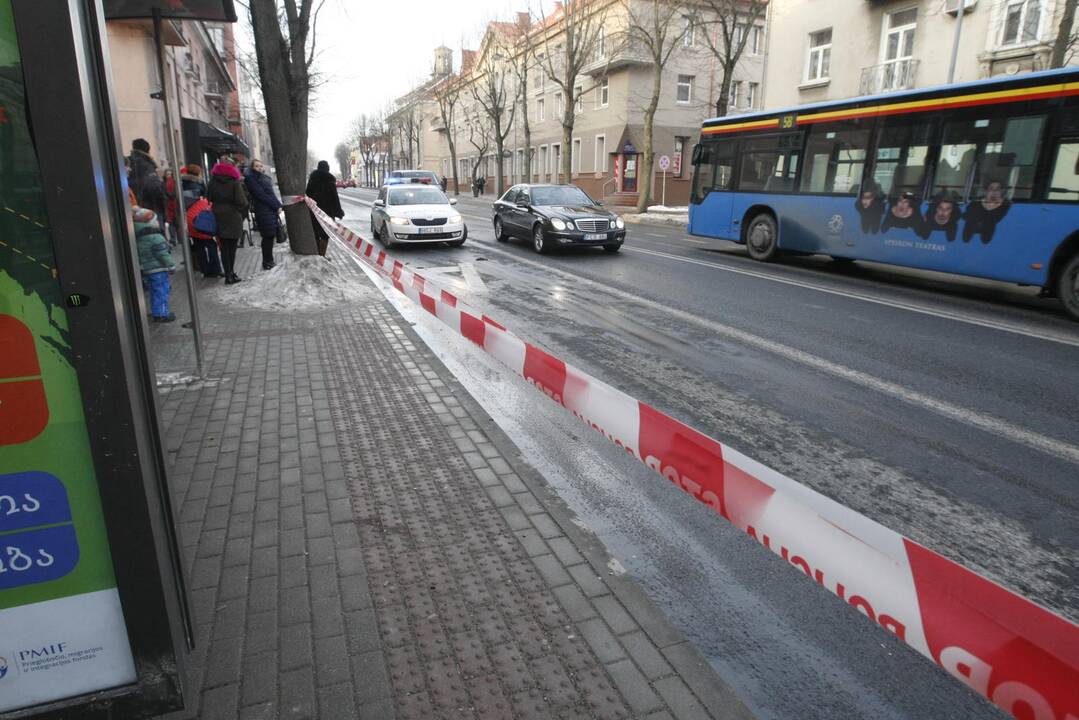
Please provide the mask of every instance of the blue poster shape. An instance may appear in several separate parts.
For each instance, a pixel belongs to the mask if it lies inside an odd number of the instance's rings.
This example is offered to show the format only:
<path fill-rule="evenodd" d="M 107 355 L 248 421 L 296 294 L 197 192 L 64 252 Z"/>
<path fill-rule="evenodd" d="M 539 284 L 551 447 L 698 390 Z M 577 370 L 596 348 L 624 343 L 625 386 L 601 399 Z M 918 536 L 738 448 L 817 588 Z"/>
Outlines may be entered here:
<path fill-rule="evenodd" d="M 72 521 L 71 511 L 66 489 L 61 481 L 52 474 L 38 471 L 30 471 L 10 474 L 0 475 L 0 533 Z"/>
<path fill-rule="evenodd" d="M 0 536 L 0 590 L 4 590 L 56 580 L 71 572 L 77 565 L 79 557 L 79 548 L 74 526 L 70 524 L 21 532 Z"/>

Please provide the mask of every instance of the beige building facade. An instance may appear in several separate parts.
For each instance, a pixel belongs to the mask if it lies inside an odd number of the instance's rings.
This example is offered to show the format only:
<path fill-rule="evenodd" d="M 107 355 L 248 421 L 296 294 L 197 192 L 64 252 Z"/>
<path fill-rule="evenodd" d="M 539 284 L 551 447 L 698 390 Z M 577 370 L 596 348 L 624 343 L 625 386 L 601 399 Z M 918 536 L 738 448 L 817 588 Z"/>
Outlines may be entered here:
<path fill-rule="evenodd" d="M 768 25 L 768 45 L 779 50 L 768 55 L 763 103 L 770 111 L 809 103 L 947 84 L 960 0 L 772 0 Z M 953 81 L 961 82 L 1048 68 L 1051 50 L 1066 0 L 966 0 Z"/>
<path fill-rule="evenodd" d="M 592 60 L 583 66 L 574 87 L 581 89 L 575 106 L 573 136 L 566 149 L 560 117 L 566 100 L 563 90 L 547 76 L 535 55 L 560 44 L 559 11 L 537 28 L 522 12 L 515 23 L 491 23 L 477 51 L 463 51 L 461 71 L 454 75 L 459 94 L 453 126 L 447 130 L 431 94 L 410 92 L 408 106 L 416 113 L 419 129 L 415 165 L 452 179 L 453 175 L 447 139 L 449 131 L 454 134 L 461 192 L 469 191 L 474 174 L 486 177 L 486 194 L 494 193 L 498 159 L 490 130 L 491 122 L 471 93 L 489 72 L 504 76 L 509 103 L 517 99 L 511 118 L 510 107 L 502 114 L 507 131 L 502 161 L 506 188 L 517 182 L 574 182 L 594 197 L 622 205 L 634 205 L 643 182 L 652 182 L 655 201 L 672 205 L 687 204 L 691 172 L 690 156 L 703 120 L 714 115 L 722 73 L 702 33 L 717 30 L 691 24 L 687 15 L 673 18 L 678 45 L 663 73 L 662 91 L 654 121 L 653 148 L 655 159 L 665 155 L 671 163 L 665 175 L 656 162 L 652 179 L 639 177 L 645 109 L 651 94 L 653 65 L 644 52 L 625 42 L 630 3 L 638 4 L 637 13 L 647 12 L 641 0 L 616 0 L 603 4 L 603 39 L 598 43 Z M 748 112 L 762 108 L 765 47 L 765 18 L 749 28 L 746 49 L 733 77 L 729 114 Z M 514 64 L 524 55 L 529 68 L 524 103 L 520 101 Z M 558 170 L 565 152 L 571 153 L 571 178 L 564 178 Z M 521 112 L 526 112 L 532 140 L 526 147 Z M 526 43 L 518 33 L 528 33 L 532 43 Z M 436 56 L 436 70 L 445 68 L 439 61 Z"/>

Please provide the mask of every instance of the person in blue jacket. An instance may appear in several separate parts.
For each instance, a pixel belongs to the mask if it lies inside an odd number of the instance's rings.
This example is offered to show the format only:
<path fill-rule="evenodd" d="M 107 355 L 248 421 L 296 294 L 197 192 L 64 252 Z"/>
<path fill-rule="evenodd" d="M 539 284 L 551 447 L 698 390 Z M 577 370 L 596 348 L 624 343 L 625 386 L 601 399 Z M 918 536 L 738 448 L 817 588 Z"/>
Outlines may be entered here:
<path fill-rule="evenodd" d="M 262 262 L 264 270 L 272 269 L 275 265 L 273 257 L 273 248 L 280 224 L 279 213 L 283 205 L 275 193 L 270 178 L 265 174 L 265 165 L 260 160 L 254 159 L 245 177 L 245 183 L 251 199 L 256 226 L 261 236 Z"/>
<path fill-rule="evenodd" d="M 150 298 L 151 318 L 154 322 L 171 322 L 176 319 L 169 306 L 171 287 L 170 275 L 175 269 L 175 263 L 170 252 L 169 244 L 162 232 L 155 213 L 147 208 L 135 207 L 133 213 L 137 248 L 143 285 Z"/>

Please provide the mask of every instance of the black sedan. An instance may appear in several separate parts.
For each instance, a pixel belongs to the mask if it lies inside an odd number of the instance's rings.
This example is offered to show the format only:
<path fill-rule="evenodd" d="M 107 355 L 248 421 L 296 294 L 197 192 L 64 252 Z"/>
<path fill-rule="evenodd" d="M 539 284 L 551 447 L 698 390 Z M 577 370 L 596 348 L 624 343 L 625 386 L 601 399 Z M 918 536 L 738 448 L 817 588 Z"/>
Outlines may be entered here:
<path fill-rule="evenodd" d="M 544 253 L 556 246 L 601 246 L 608 252 L 617 252 L 623 244 L 625 236 L 625 224 L 622 218 L 603 208 L 578 187 L 572 185 L 522 184 L 511 187 L 494 205 L 494 231 L 497 241 L 504 242 L 513 237 L 531 240 L 536 253 Z"/>

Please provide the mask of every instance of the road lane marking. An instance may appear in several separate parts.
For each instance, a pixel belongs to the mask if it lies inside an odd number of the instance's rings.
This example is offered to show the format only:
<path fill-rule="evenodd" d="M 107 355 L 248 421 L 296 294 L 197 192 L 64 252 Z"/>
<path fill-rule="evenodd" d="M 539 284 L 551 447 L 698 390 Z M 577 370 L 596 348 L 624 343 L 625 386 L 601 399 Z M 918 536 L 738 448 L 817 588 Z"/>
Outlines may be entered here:
<path fill-rule="evenodd" d="M 465 262 L 457 265 L 421 268 L 415 268 L 417 273 L 435 280 L 439 283 L 451 284 L 459 288 L 468 290 L 474 293 L 485 293 L 489 290 L 472 262 Z M 461 278 L 446 277 L 450 275 L 459 275 Z"/>
<path fill-rule="evenodd" d="M 748 276 L 816 291 L 931 316 L 979 326 L 1075 347 L 1079 347 L 1079 337 L 1071 337 L 1061 334 L 1024 328 L 1014 324 L 975 317 L 967 314 L 933 308 L 855 291 L 832 288 L 819 284 L 747 269 L 733 267 L 710 261 L 701 260 L 627 245 L 623 248 L 628 251 L 660 257 L 680 262 Z"/>
<path fill-rule="evenodd" d="M 1021 427 L 1002 419 L 944 401 L 798 349 L 670 306 L 553 266 L 522 257 L 517 253 L 484 243 L 486 252 L 494 252 L 511 257 L 514 262 L 529 265 L 548 273 L 554 273 L 601 289 L 623 298 L 712 331 L 720 335 L 849 382 L 875 391 L 928 411 L 1064 460 L 1079 465 L 1079 447 Z"/>

